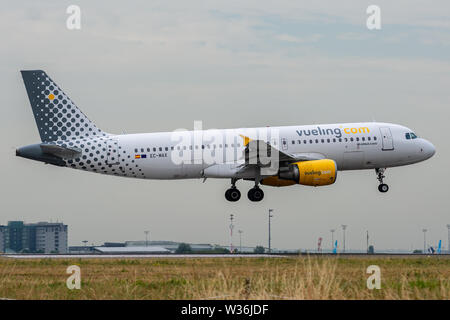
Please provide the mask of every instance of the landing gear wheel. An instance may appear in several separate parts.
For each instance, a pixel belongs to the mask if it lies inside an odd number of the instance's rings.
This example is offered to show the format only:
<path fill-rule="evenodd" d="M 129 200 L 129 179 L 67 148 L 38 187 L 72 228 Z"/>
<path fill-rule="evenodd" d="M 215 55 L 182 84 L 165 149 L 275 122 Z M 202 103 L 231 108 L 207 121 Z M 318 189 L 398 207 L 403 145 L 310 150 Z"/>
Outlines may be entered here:
<path fill-rule="evenodd" d="M 264 197 L 264 194 L 263 190 L 258 187 L 254 187 L 248 191 L 248 198 L 250 201 L 257 202 L 261 201 Z"/>
<path fill-rule="evenodd" d="M 378 190 L 383 193 L 386 193 L 389 189 L 388 185 L 383 182 L 383 180 L 385 177 L 384 173 L 386 169 L 384 168 L 379 168 L 375 169 L 377 176 L 377 178 L 379 182 Z"/>
<path fill-rule="evenodd" d="M 378 190 L 383 193 L 385 193 L 389 190 L 389 186 L 386 184 L 381 184 L 378 186 Z"/>
<path fill-rule="evenodd" d="M 239 200 L 241 196 L 241 194 L 239 190 L 235 187 L 233 189 L 233 187 L 229 189 L 225 192 L 225 197 L 228 201 L 235 202 Z"/>

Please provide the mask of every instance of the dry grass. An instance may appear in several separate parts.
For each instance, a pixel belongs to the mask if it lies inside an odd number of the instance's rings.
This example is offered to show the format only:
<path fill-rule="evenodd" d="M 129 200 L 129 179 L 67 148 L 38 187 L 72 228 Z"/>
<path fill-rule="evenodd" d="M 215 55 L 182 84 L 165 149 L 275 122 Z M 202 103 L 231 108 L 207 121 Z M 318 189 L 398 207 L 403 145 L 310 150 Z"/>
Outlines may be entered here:
<path fill-rule="evenodd" d="M 424 257 L 404 258 L 299 257 L 287 258 L 232 258 L 228 259 L 212 258 L 189 259 L 169 258 L 135 259 L 44 259 L 34 260 L 0 258 L 0 298 L 29 299 L 450 299 L 450 258 L 436 257 L 428 258 Z M 82 274 L 82 288 L 78 290 L 69 290 L 66 286 L 66 267 L 73 264 L 80 265 Z M 366 268 L 370 265 L 378 265 L 381 269 L 381 290 L 368 290 L 366 286 L 367 275 Z"/>

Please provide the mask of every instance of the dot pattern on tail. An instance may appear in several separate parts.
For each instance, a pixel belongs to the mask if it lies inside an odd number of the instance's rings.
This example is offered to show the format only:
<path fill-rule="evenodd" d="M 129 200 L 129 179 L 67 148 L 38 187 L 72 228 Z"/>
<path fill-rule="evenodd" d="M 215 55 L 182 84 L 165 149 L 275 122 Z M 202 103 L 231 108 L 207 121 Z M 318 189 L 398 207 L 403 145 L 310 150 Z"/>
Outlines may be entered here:
<path fill-rule="evenodd" d="M 45 142 L 75 139 L 82 137 L 99 136 L 106 136 L 108 135 L 96 127 L 81 111 L 75 104 L 45 72 L 40 70 L 32 71 L 21 71 L 35 118 L 42 141 Z"/>
<path fill-rule="evenodd" d="M 108 134 L 97 128 L 51 78 L 43 70 L 31 70 L 29 71 L 22 71 L 22 75 L 42 142 L 46 144 L 53 144 L 68 148 L 73 148 L 81 151 L 81 155 L 77 158 L 71 159 L 62 159 L 68 167 L 106 174 L 140 178 L 145 178 L 145 174 L 133 158 L 133 150 L 124 150 L 114 135 Z"/>

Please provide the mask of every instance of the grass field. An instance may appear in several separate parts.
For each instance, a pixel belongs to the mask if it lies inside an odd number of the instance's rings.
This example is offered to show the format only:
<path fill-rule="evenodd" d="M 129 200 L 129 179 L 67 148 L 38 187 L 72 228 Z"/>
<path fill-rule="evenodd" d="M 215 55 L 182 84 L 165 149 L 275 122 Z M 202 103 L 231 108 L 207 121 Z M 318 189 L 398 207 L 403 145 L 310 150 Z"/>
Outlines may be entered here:
<path fill-rule="evenodd" d="M 282 258 L 206 258 L 94 259 L 22 259 L 0 258 L 0 298 L 25 299 L 450 299 L 450 257 L 412 257 L 408 258 L 390 257 L 301 257 Z M 67 277 L 66 268 L 71 265 L 78 265 L 81 269 L 81 290 L 69 290 L 66 286 Z M 366 268 L 371 265 L 378 265 L 381 270 L 381 289 L 368 290 L 366 284 L 367 279 Z"/>

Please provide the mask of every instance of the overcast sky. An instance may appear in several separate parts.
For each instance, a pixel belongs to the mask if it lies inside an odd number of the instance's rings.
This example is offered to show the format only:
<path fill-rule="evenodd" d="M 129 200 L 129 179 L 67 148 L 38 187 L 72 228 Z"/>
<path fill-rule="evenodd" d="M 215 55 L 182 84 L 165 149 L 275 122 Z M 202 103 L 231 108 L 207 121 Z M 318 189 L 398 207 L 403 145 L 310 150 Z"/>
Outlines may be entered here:
<path fill-rule="evenodd" d="M 39 221 L 62 221 L 69 225 L 69 245 L 80 245 L 82 240 L 96 243 L 144 239 L 144 230 L 150 230 L 150 239 L 229 244 L 229 213 L 235 214 L 235 230 L 243 230 L 243 245 L 267 245 L 267 209 L 273 207 L 272 246 L 279 248 L 315 248 L 319 237 L 324 237 L 324 247 L 330 247 L 330 229 L 337 229 L 335 236 L 342 240 L 341 224 L 347 224 L 347 248 L 366 249 L 365 232 L 369 230 L 375 249 L 393 248 L 410 249 L 423 247 L 422 227 L 428 228 L 428 243 L 435 246 L 440 239 L 447 245 L 447 225 L 450 221 L 449 117 L 450 111 L 450 1 L 231 1 L 30 1 L 9 2 L 0 12 L 0 83 L 2 90 L 0 97 L 0 190 L 1 194 L 0 225 L 12 220 Z M 437 154 L 427 162 L 386 170 L 389 193 L 379 194 L 374 171 L 341 172 L 335 185 L 319 188 L 296 186 L 285 188 L 264 187 L 265 199 L 260 203 L 251 203 L 245 196 L 251 182 L 237 182 L 243 195 L 239 203 L 227 203 L 223 193 L 229 186 L 229 180 L 150 181 L 107 176 L 52 166 L 15 157 L 15 147 L 41 142 L 20 74 L 20 69 L 43 69 L 102 130 L 114 133 L 132 133 L 166 131 L 193 127 L 194 120 L 202 120 L 204 128 L 222 128 L 293 125 L 377 120 L 402 124 L 413 129 L 436 146 Z M 366 29 L 366 9 L 371 3 L 381 7 L 382 30 Z M 81 7 L 81 30 L 68 30 L 66 9 L 71 3 Z"/>

